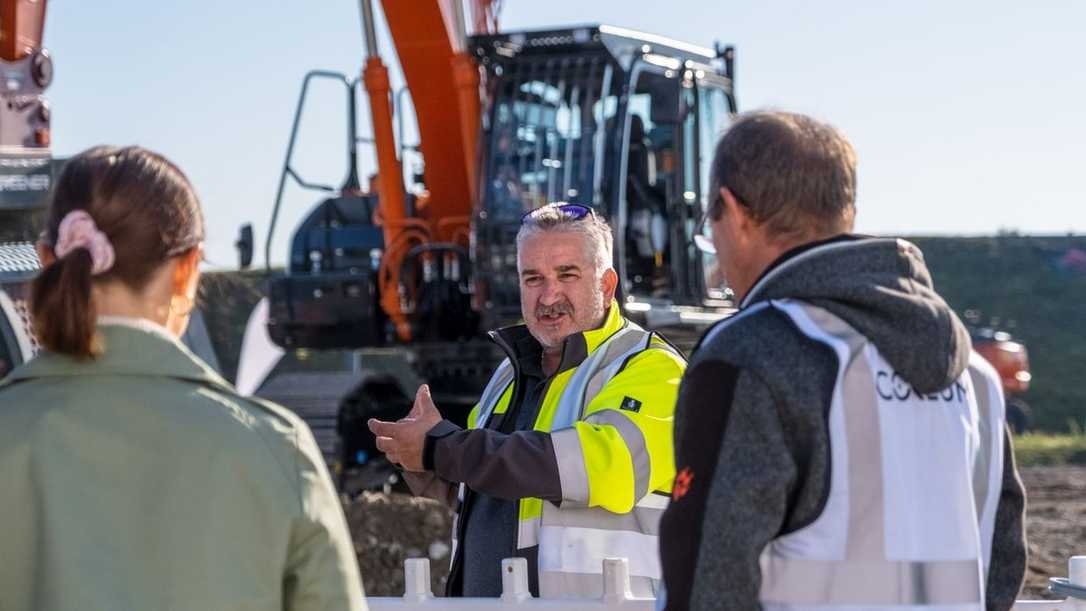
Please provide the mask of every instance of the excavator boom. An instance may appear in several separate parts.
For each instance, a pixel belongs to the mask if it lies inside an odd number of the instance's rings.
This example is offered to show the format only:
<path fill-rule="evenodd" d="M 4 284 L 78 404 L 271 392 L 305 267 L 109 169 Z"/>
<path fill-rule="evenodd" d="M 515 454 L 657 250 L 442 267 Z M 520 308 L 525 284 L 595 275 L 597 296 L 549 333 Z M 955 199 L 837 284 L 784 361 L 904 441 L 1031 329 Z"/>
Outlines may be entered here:
<path fill-rule="evenodd" d="M 474 163 L 474 151 L 465 149 L 465 134 L 477 132 L 479 100 L 477 75 L 475 81 L 475 90 L 470 100 L 461 100 L 453 68 L 454 59 L 463 54 L 463 40 L 457 40 L 457 19 L 450 9 L 452 3 L 433 0 L 426 2 L 402 2 L 384 0 L 382 4 L 388 26 L 415 109 L 420 140 L 419 146 L 426 163 L 424 174 L 426 188 L 430 195 L 425 214 L 435 226 L 434 238 L 439 241 L 453 241 L 452 227 L 440 221 L 460 217 L 466 223 L 471 207 L 471 187 L 468 170 L 469 165 Z M 472 106 L 461 113 L 461 104 L 466 101 Z M 470 124 L 462 123 L 467 115 L 475 118 Z"/>
<path fill-rule="evenodd" d="M 6 0 L 0 3 L 0 60 L 15 61 L 32 54 L 41 47 L 43 35 L 47 0 Z"/>
<path fill-rule="evenodd" d="M 404 265 L 415 249 L 434 242 L 466 247 L 469 239 L 470 215 L 475 192 L 475 168 L 480 103 L 478 66 L 465 52 L 466 18 L 460 0 L 434 0 L 423 2 L 382 1 L 385 17 L 415 109 L 420 140 L 419 149 L 427 163 L 424 173 L 425 195 L 417 200 L 413 214 L 408 214 L 407 198 L 402 182 L 402 161 L 396 154 L 388 70 L 376 51 L 374 17 L 370 0 L 360 0 L 368 57 L 362 77 L 369 97 L 378 168 L 379 196 L 385 251 L 379 276 L 382 309 L 390 317 L 401 340 L 411 339 L 399 289 Z M 488 0 L 476 0 L 472 18 L 483 23 L 493 16 Z"/>

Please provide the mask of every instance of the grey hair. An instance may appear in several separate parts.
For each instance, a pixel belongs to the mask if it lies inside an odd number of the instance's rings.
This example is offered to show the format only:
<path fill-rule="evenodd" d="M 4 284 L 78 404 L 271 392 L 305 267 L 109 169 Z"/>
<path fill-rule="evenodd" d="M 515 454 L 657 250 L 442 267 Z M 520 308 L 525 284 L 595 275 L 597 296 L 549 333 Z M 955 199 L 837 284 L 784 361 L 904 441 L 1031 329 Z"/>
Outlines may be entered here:
<path fill-rule="evenodd" d="M 601 276 L 605 270 L 613 269 L 613 234 L 611 228 L 604 218 L 597 213 L 579 218 L 564 212 L 558 207 L 564 203 L 557 203 L 540 209 L 524 221 L 516 237 L 518 254 L 525 239 L 538 233 L 557 231 L 580 233 L 587 237 L 593 247 L 596 276 Z"/>

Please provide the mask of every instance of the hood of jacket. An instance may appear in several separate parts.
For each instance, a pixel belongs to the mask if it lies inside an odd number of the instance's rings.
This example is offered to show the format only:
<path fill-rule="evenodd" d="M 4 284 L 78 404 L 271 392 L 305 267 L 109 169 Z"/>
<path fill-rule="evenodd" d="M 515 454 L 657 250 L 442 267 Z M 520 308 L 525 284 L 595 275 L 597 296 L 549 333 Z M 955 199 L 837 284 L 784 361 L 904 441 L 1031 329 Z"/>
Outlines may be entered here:
<path fill-rule="evenodd" d="M 968 331 L 955 313 L 935 290 L 921 251 L 913 244 L 902 239 L 858 238 L 832 241 L 803 250 L 777 263 L 756 282 L 742 302 L 742 308 L 759 301 L 790 298 L 804 301 L 825 309 L 847 322 L 871 341 L 894 369 L 920 392 L 931 393 L 945 388 L 961 375 L 967 366 L 971 347 Z"/>

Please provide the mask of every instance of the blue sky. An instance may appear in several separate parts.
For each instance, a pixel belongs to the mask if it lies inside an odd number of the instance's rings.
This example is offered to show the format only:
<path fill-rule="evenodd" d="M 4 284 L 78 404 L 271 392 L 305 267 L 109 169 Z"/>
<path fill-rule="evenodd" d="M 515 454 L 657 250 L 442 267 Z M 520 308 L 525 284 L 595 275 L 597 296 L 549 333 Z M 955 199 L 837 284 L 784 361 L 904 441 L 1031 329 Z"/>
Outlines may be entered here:
<path fill-rule="evenodd" d="M 506 30 L 601 22 L 652 32 L 708 46 L 716 39 L 737 46 L 737 90 L 741 109 L 769 107 L 810 113 L 840 127 L 860 154 L 857 230 L 880 234 L 981 234 L 1010 229 L 1031 233 L 1086 232 L 1086 183 L 1082 180 L 1086 134 L 1086 70 L 1082 69 L 1086 3 L 1057 0 L 1046 2 L 768 2 L 597 0 L 505 0 L 501 23 Z M 208 255 L 213 268 L 237 265 L 232 243 L 240 223 L 253 222 L 261 253 L 301 80 L 307 70 L 320 67 L 355 74 L 364 60 L 358 2 L 350 0 L 275 2 L 252 0 L 166 2 L 51 0 L 44 38 L 55 59 L 56 79 L 48 93 L 54 109 L 53 138 L 56 154 L 67 155 L 99 143 L 138 144 L 160 151 L 179 163 L 198 187 L 209 223 Z M 345 171 L 342 137 L 343 95 L 332 87 L 318 88 L 305 117 L 296 168 L 315 181 L 339 183 Z M 289 232 L 319 195 L 290 189 L 277 231 L 272 260 L 285 260 Z M 381 30 L 382 47 L 390 60 L 392 52 L 386 33 Z M 363 176 L 371 170 L 372 159 L 363 155 Z"/>

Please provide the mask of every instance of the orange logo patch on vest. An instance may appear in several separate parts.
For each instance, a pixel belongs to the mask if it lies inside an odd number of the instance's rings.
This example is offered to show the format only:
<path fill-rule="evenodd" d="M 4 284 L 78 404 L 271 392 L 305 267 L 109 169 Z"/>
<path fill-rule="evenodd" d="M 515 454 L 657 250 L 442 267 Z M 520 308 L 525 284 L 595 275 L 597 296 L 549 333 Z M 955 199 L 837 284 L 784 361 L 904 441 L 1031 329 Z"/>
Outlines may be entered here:
<path fill-rule="evenodd" d="M 684 467 L 676 476 L 673 487 L 672 500 L 677 501 L 687 494 L 695 474 L 689 467 Z"/>

